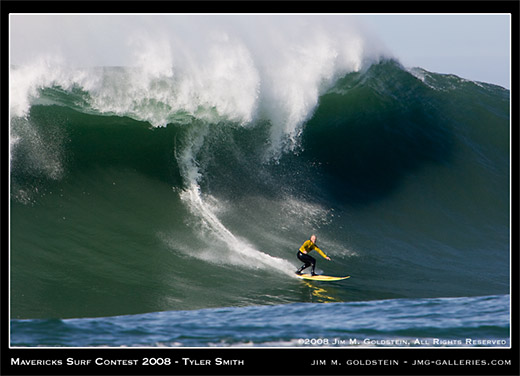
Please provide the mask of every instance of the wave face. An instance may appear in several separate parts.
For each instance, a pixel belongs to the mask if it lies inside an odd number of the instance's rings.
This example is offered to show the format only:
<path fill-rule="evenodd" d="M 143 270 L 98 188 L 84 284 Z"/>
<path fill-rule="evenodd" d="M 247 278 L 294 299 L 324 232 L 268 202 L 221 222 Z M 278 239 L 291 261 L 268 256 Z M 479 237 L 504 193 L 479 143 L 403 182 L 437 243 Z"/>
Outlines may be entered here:
<path fill-rule="evenodd" d="M 202 66 L 186 75 L 170 72 L 158 61 L 145 72 L 140 68 L 102 68 L 49 72 L 48 68 L 23 66 L 12 68 L 10 148 L 11 314 L 13 319 L 102 317 L 164 311 L 309 302 L 345 302 L 408 298 L 464 297 L 509 294 L 509 249 L 510 145 L 509 91 L 499 87 L 417 69 L 406 70 L 393 60 L 359 58 L 315 75 L 301 70 L 281 71 L 279 77 L 251 68 L 255 58 L 234 39 L 223 38 L 213 57 L 219 68 L 211 72 Z M 329 275 L 352 275 L 348 281 L 315 286 L 295 278 L 297 248 L 314 232 L 322 249 L 332 257 L 331 263 L 318 257 L 318 272 Z"/>

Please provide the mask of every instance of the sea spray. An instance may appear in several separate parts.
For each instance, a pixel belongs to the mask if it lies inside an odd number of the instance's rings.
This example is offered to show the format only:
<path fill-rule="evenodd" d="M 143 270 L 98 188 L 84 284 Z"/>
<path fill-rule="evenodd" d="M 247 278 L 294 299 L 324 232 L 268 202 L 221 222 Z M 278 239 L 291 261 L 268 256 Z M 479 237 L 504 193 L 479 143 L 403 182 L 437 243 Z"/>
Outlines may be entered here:
<path fill-rule="evenodd" d="M 199 183 L 201 177 L 200 168 L 195 157 L 199 152 L 209 131 L 208 125 L 204 124 L 199 127 L 193 127 L 188 134 L 188 139 L 184 141 L 184 148 L 175 154 L 185 181 L 185 187 L 180 193 L 180 198 L 187 206 L 196 219 L 197 234 L 207 245 L 207 250 L 189 250 L 190 255 L 215 263 L 226 263 L 254 269 L 262 268 L 268 270 L 273 268 L 290 275 L 294 268 L 292 264 L 280 258 L 271 256 L 257 249 L 246 241 L 238 238 L 220 221 L 214 210 L 217 200 L 214 196 L 209 198 L 209 205 L 203 197 Z"/>
<path fill-rule="evenodd" d="M 98 45 L 82 45 L 82 51 L 77 51 L 57 26 L 63 23 L 67 24 L 67 18 L 57 16 L 37 18 L 32 21 L 46 24 L 45 31 L 52 35 L 52 45 L 68 46 L 51 50 L 62 51 L 49 56 L 47 52 L 38 54 L 42 46 L 36 46 L 30 58 L 13 57 L 11 72 L 11 110 L 13 116 L 25 116 L 42 89 L 57 86 L 68 92 L 77 87 L 85 92 L 89 109 L 102 114 L 125 116 L 148 122 L 156 128 L 178 120 L 180 113 L 211 122 L 223 120 L 247 126 L 253 125 L 260 120 L 268 120 L 271 125 L 269 145 L 266 160 L 278 159 L 284 151 L 294 150 L 298 146 L 303 124 L 312 114 L 318 103 L 318 98 L 339 78 L 347 73 L 365 68 L 388 53 L 379 41 L 351 17 L 266 17 L 253 15 L 245 17 L 193 16 L 189 17 L 157 16 L 146 19 L 135 17 L 115 17 L 115 21 L 133 20 L 134 29 L 126 34 L 121 34 L 121 24 L 117 30 L 105 23 L 109 18 L 94 19 L 104 33 Z M 124 49 L 120 54 L 119 70 L 91 67 L 107 65 L 97 50 Z M 88 27 L 91 17 L 75 17 L 76 25 L 74 36 L 84 27 Z M 102 60 L 87 65 L 77 57 L 85 54 L 84 50 L 94 50 L 90 57 Z M 115 39 L 121 42 L 116 46 L 111 45 Z"/>

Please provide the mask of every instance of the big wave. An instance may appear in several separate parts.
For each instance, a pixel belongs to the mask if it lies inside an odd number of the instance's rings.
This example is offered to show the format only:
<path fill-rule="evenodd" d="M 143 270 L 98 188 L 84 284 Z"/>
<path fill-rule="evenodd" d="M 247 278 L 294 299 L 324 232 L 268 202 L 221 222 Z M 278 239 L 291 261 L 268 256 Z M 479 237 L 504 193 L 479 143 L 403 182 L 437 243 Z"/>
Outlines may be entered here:
<path fill-rule="evenodd" d="M 197 36 L 204 50 L 196 50 L 167 35 L 150 41 L 144 34 L 134 40 L 134 67 L 72 68 L 62 61 L 45 59 L 12 68 L 10 141 L 12 313 L 16 318 L 102 316 L 182 309 L 308 301 L 337 301 L 496 294 L 509 292 L 509 91 L 499 87 L 405 67 L 369 48 L 367 42 L 350 27 L 332 35 L 325 24 L 308 31 L 301 23 L 302 39 L 287 39 L 280 23 L 266 29 L 282 37 L 261 43 L 251 33 L 241 37 L 231 31 Z M 318 267 L 329 274 L 352 274 L 348 284 L 319 290 L 291 277 L 298 264 L 295 254 L 301 242 L 317 231 L 321 245 L 334 261 L 319 260 Z"/>

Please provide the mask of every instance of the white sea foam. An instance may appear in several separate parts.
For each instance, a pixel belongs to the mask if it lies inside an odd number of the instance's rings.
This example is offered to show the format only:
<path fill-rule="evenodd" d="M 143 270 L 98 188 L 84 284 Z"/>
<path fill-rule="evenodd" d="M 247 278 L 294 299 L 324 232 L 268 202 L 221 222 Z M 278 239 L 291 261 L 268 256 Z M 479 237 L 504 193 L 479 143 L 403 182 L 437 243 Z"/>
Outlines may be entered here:
<path fill-rule="evenodd" d="M 257 249 L 245 240 L 240 238 L 235 235 L 222 223 L 202 197 L 198 184 L 190 184 L 181 194 L 181 198 L 192 212 L 197 220 L 197 226 L 201 226 L 199 233 L 202 239 L 207 242 L 208 248 L 197 252 L 190 251 L 190 255 L 209 262 L 218 263 L 256 269 L 275 269 L 292 276 L 294 271 L 294 266 L 289 262 L 283 259 L 276 257 L 270 255 Z M 212 197 L 212 202 L 216 199 Z"/>
<path fill-rule="evenodd" d="M 61 70 L 62 63 L 58 57 L 43 56 L 29 64 L 10 70 L 10 91 L 9 93 L 11 117 L 21 117 L 27 114 L 33 100 L 39 95 L 38 90 L 45 87 L 49 87 L 57 84 L 55 77 L 60 76 L 57 72 Z"/>
<path fill-rule="evenodd" d="M 13 116 L 25 116 L 40 88 L 59 85 L 66 90 L 76 86 L 88 92 L 92 108 L 98 112 L 128 116 L 149 122 L 154 126 L 165 126 L 179 111 L 210 121 L 227 120 L 247 127 L 260 118 L 269 120 L 272 124 L 269 157 L 278 157 L 282 151 L 293 149 L 297 144 L 302 125 L 312 114 L 322 93 L 345 73 L 361 69 L 363 65 L 378 59 L 385 49 L 351 16 L 173 16 L 131 16 L 76 17 L 73 23 L 64 16 L 35 16 L 30 20 L 41 25 L 46 43 L 35 44 L 34 53 L 24 59 L 13 53 L 11 64 L 18 65 L 11 73 L 11 112 Z M 123 72 L 115 70 L 86 69 L 83 64 L 106 66 L 115 62 L 119 65 L 129 68 Z M 79 36 L 84 43 L 70 43 L 71 35 Z M 103 35 L 97 35 L 91 26 L 93 21 Z M 17 22 L 21 23 L 24 18 L 13 18 L 14 30 Z M 84 58 L 90 50 L 89 58 Z"/>

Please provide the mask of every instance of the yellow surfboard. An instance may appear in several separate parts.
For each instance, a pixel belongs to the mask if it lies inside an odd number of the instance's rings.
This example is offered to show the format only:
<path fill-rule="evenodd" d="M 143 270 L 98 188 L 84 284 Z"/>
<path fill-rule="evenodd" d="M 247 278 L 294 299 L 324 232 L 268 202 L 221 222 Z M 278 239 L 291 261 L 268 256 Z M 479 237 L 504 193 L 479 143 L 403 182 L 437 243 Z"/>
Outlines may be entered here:
<path fill-rule="evenodd" d="M 341 277 L 337 277 L 321 275 L 312 276 L 309 274 L 304 274 L 300 275 L 297 275 L 297 277 L 303 279 L 307 280 L 324 281 L 336 281 L 343 280 L 351 277 L 349 276 Z"/>

